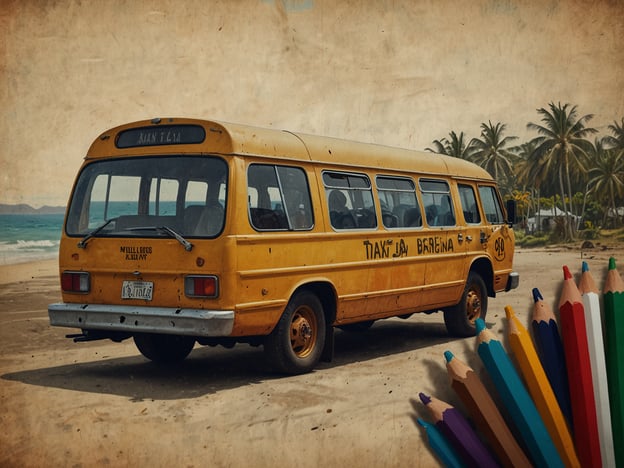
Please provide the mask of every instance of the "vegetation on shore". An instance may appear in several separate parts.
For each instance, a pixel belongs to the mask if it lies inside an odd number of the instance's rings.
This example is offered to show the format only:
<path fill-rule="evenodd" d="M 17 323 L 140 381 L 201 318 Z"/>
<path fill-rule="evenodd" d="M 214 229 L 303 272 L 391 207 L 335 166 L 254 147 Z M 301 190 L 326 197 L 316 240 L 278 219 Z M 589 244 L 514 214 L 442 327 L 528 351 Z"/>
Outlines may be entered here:
<path fill-rule="evenodd" d="M 539 123 L 529 122 L 526 127 L 537 135 L 526 142 L 518 142 L 517 136 L 506 136 L 507 125 L 503 123 L 482 123 L 480 137 L 470 139 L 462 132 L 451 131 L 448 137 L 433 141 L 433 146 L 426 150 L 472 161 L 484 168 L 497 180 L 505 199 L 515 199 L 518 209 L 517 225 L 519 233 L 518 240 L 520 245 L 543 245 L 556 242 L 569 242 L 581 239 L 613 238 L 624 242 L 624 234 L 620 228 L 624 225 L 624 118 L 608 126 L 609 134 L 598 137 L 598 130 L 588 125 L 594 114 L 579 115 L 576 105 L 550 102 L 547 107 L 538 109 Z"/>

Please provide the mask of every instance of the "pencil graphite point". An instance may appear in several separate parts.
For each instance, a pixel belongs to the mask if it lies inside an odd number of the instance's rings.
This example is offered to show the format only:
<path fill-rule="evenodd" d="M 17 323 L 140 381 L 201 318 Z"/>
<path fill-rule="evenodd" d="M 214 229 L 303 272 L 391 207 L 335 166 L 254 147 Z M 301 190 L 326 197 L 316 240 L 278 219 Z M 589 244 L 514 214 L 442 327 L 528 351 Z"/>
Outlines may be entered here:
<path fill-rule="evenodd" d="M 417 423 L 423 427 L 426 427 L 430 424 L 421 418 L 417 418 Z"/>
<path fill-rule="evenodd" d="M 609 270 L 612 270 L 616 269 L 616 262 L 614 257 L 610 257 L 609 260 Z"/>
<path fill-rule="evenodd" d="M 510 305 L 506 305 L 504 309 L 506 314 L 506 318 L 509 320 L 515 315 L 513 310 L 511 306 Z"/>
<path fill-rule="evenodd" d="M 589 270 L 589 266 L 588 266 L 587 262 L 583 261 L 582 264 L 582 272 L 588 272 Z"/>
<path fill-rule="evenodd" d="M 478 318 L 475 323 L 476 329 L 476 333 L 477 335 L 483 331 L 486 327 L 485 323 L 482 318 Z"/>
<path fill-rule="evenodd" d="M 444 352 L 444 356 L 445 358 L 447 363 L 451 361 L 454 357 L 453 353 L 452 352 L 447 350 L 447 351 Z"/>
<path fill-rule="evenodd" d="M 532 292 L 533 296 L 534 302 L 537 302 L 544 299 L 541 293 L 538 288 L 533 288 Z"/>
<path fill-rule="evenodd" d="M 423 393 L 421 391 L 419 394 L 419 397 L 423 404 L 427 405 L 428 404 L 431 402 L 431 398 Z"/>
<path fill-rule="evenodd" d="M 571 274 L 569 269 L 565 264 L 563 267 L 564 276 L 564 280 L 565 278 L 567 280 L 572 278 L 572 274 Z"/>

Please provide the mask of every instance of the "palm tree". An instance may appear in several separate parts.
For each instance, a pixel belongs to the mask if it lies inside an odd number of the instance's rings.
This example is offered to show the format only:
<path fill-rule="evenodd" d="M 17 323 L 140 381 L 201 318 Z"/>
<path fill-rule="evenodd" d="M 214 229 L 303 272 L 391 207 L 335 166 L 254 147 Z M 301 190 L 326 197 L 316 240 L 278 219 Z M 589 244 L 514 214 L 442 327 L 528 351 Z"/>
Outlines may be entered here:
<path fill-rule="evenodd" d="M 509 181 L 513 173 L 513 162 L 515 157 L 512 151 L 505 147 L 512 141 L 518 138 L 515 136 L 502 137 L 507 125 L 498 122 L 495 126 L 489 120 L 488 124 L 481 123 L 481 138 L 476 138 L 472 139 L 469 145 L 471 149 L 471 159 L 485 169 L 498 181 Z"/>
<path fill-rule="evenodd" d="M 624 117 L 623 117 L 620 124 L 616 121 L 614 121 L 613 125 L 609 125 L 608 127 L 615 136 L 608 136 L 604 137 L 605 143 L 614 148 L 619 149 L 624 149 Z"/>
<path fill-rule="evenodd" d="M 537 221 L 538 231 L 541 224 L 539 213 L 540 211 L 540 192 L 539 187 L 532 178 L 530 161 L 531 157 L 535 150 L 535 144 L 532 140 L 515 147 L 511 148 L 515 155 L 514 170 L 515 185 L 521 187 L 523 192 L 530 193 L 527 210 L 527 217 L 529 217 L 531 212 L 535 213 Z"/>
<path fill-rule="evenodd" d="M 593 185 L 593 190 L 598 198 L 608 201 L 610 208 L 614 215 L 614 228 L 618 223 L 618 213 L 617 209 L 616 198 L 624 196 L 624 149 L 604 149 L 604 143 L 608 142 L 608 137 L 604 137 L 602 141 L 596 140 L 594 151 L 594 166 L 589 172 L 590 176 L 589 185 Z M 610 209 L 606 209 L 604 214 L 603 225 L 605 224 Z"/>
<path fill-rule="evenodd" d="M 453 131 L 449 132 L 450 142 L 447 138 L 443 138 L 440 140 L 434 140 L 433 142 L 434 148 L 426 148 L 426 151 L 447 155 L 463 159 L 470 159 L 471 150 L 470 145 L 466 145 L 464 132 L 460 132 L 459 136 Z"/>
<path fill-rule="evenodd" d="M 562 105 L 551 102 L 548 106 L 550 110 L 543 108 L 536 110 L 542 117 L 543 125 L 528 123 L 526 128 L 537 131 L 539 135 L 533 141 L 537 147 L 531 157 L 531 176 L 538 184 L 551 177 L 556 176 L 558 181 L 563 211 L 566 215 L 566 222 L 564 228 L 564 236 L 567 241 L 574 239 L 573 225 L 570 218 L 572 193 L 572 175 L 574 171 L 585 173 L 586 171 L 583 160 L 591 150 L 592 144 L 586 137 L 597 132 L 596 128 L 586 127 L 586 123 L 593 118 L 593 114 L 587 114 L 577 119 L 577 106 L 569 108 L 569 104 Z M 570 210 L 568 210 L 567 201 L 570 200 Z"/>

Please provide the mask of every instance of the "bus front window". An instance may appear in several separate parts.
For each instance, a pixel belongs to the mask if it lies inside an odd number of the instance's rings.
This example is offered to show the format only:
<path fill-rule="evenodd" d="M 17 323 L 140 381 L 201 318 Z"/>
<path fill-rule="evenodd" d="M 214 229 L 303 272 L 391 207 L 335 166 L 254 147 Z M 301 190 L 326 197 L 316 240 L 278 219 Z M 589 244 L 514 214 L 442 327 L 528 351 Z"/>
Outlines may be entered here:
<path fill-rule="evenodd" d="M 71 236 L 84 236 L 107 223 L 96 236 L 135 237 L 159 237 L 167 234 L 154 228 L 166 227 L 185 237 L 215 237 L 222 231 L 225 220 L 225 208 L 227 200 L 227 165 L 222 159 L 215 157 L 161 156 L 103 160 L 87 165 L 79 176 L 72 198 L 66 225 L 66 233 Z"/>

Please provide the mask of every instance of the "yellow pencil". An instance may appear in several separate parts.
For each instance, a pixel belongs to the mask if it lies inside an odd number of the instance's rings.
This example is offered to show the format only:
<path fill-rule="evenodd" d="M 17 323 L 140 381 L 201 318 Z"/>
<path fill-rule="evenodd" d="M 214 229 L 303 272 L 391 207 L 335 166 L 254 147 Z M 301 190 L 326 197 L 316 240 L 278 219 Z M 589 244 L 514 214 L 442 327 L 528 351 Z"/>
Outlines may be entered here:
<path fill-rule="evenodd" d="M 538 356 L 532 341 L 528 332 L 515 315 L 513 309 L 506 305 L 505 310 L 509 325 L 509 340 L 511 348 L 525 380 L 530 394 L 559 453 L 564 464 L 568 467 L 581 467 L 574 447 L 574 443 L 565 419 Z"/>

